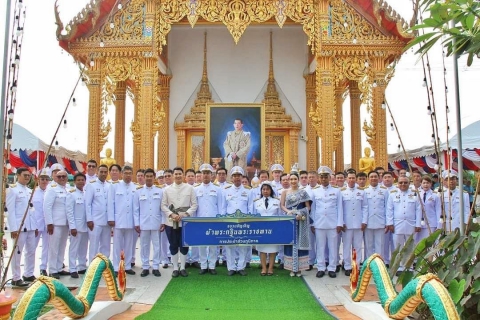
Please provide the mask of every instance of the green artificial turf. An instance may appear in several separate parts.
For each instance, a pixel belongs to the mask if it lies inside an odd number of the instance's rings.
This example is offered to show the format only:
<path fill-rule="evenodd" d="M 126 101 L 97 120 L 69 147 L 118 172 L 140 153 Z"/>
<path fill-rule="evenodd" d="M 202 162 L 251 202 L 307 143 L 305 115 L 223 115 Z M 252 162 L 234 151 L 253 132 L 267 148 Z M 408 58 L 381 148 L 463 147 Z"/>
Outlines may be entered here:
<path fill-rule="evenodd" d="M 180 277 L 172 279 L 160 297 L 150 311 L 137 317 L 138 320 L 155 319 L 165 319 L 169 320 L 180 319 L 251 319 L 255 318 L 264 319 L 313 319 L 317 320 L 326 319 L 335 319 L 322 308 L 301 278 L 290 277 L 288 271 L 275 269 L 275 274 L 271 276 L 260 276 L 260 269 L 254 268 L 248 269 L 248 276 L 243 277 L 237 274 L 233 276 L 227 276 L 227 269 L 220 267 L 216 276 L 208 274 L 198 275 L 198 269 L 187 269 L 190 277 L 184 278 Z"/>

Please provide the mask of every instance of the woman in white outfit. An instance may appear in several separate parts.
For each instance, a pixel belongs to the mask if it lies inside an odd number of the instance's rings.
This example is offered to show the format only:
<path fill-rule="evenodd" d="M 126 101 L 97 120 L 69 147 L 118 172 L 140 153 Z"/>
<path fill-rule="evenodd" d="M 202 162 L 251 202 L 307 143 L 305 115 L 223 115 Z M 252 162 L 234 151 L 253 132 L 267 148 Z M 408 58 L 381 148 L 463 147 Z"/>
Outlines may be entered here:
<path fill-rule="evenodd" d="M 264 182 L 261 186 L 261 197 L 255 200 L 253 207 L 253 214 L 259 214 L 262 216 L 276 216 L 280 215 L 280 200 L 277 198 L 275 198 L 275 194 L 273 188 L 269 182 Z M 261 273 L 262 276 L 268 275 L 269 276 L 273 275 L 273 268 L 276 254 L 279 250 L 278 245 L 256 245 L 257 249 L 260 254 L 261 268 L 262 266 Z M 269 259 L 268 272 L 267 270 L 267 254 L 269 255 Z"/>

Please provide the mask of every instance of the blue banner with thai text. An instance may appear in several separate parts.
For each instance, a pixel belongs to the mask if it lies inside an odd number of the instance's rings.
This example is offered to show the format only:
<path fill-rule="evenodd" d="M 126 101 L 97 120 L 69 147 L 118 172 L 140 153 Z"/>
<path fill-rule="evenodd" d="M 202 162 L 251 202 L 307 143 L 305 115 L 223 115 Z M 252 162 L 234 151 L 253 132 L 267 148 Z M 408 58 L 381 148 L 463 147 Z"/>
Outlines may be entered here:
<path fill-rule="evenodd" d="M 257 216 L 250 218 L 195 218 L 191 217 L 182 219 L 182 237 L 184 246 L 204 246 L 255 245 L 270 244 L 283 245 L 294 244 L 296 230 L 295 225 L 295 218 L 291 216 L 285 216 L 265 217 Z"/>

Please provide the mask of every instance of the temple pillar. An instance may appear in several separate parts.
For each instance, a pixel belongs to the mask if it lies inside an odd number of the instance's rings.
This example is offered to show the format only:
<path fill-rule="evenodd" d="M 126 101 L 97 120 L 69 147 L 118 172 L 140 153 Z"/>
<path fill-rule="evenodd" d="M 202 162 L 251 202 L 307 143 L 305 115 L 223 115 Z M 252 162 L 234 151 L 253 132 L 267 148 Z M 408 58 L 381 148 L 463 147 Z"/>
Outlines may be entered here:
<path fill-rule="evenodd" d="M 314 126 L 310 117 L 316 107 L 316 77 L 315 73 L 311 73 L 304 76 L 306 81 L 306 120 L 307 118 L 306 125 L 307 149 L 306 147 L 307 153 L 307 168 L 306 166 L 307 171 L 317 170 L 318 166 L 318 145 L 317 132 Z"/>
<path fill-rule="evenodd" d="M 160 170 L 169 168 L 169 159 L 168 155 L 169 147 L 169 108 L 170 86 L 171 75 L 167 75 L 159 74 L 158 96 L 160 99 L 159 105 L 159 109 L 163 109 L 165 116 L 162 120 L 158 131 L 157 154 L 157 169 Z"/>
<path fill-rule="evenodd" d="M 358 81 L 350 81 L 349 84 L 350 106 L 350 122 L 351 130 L 351 167 L 358 170 L 359 159 L 362 157 L 361 132 L 360 108 L 361 102 L 360 97 L 361 93 L 358 87 Z"/>
<path fill-rule="evenodd" d="M 140 82 L 137 80 L 133 89 L 135 98 L 133 101 L 134 105 L 134 118 L 131 125 L 131 129 L 133 137 L 133 166 L 134 170 L 141 169 L 140 164 L 140 129 L 139 120 L 140 116 L 139 91 L 139 86 Z"/>
<path fill-rule="evenodd" d="M 385 71 L 381 71 L 375 73 L 375 83 L 377 84 L 372 87 L 372 122 L 375 133 L 375 140 L 371 148 L 374 150 L 374 155 L 376 166 L 380 166 L 387 170 L 388 166 L 387 140 L 386 119 L 386 110 L 381 107 L 384 100 L 385 92 L 387 83 L 385 79 Z"/>
<path fill-rule="evenodd" d="M 100 141 L 100 136 L 102 117 L 102 83 L 101 62 L 96 59 L 94 66 L 90 66 L 88 72 L 88 80 L 87 85 L 89 92 L 89 107 L 88 130 L 87 155 L 89 159 L 93 159 L 100 163 L 100 152 L 102 147 Z"/>
<path fill-rule="evenodd" d="M 134 169 L 143 168 L 153 168 L 154 156 L 154 138 L 155 132 L 153 120 L 154 118 L 154 108 L 156 107 L 157 99 L 157 86 L 158 74 L 157 59 L 152 57 L 146 57 L 142 59 L 142 65 L 139 83 L 140 85 L 137 90 L 138 94 L 136 97 L 137 118 L 136 120 L 138 128 L 137 129 L 139 141 L 136 142 L 139 148 L 136 153 L 138 166 Z"/>
<path fill-rule="evenodd" d="M 125 108 L 126 90 L 126 86 L 125 81 L 121 81 L 117 83 L 115 94 L 116 98 L 114 102 L 115 106 L 115 129 L 114 138 L 115 142 L 114 151 L 114 158 L 119 165 L 123 166 L 125 163 L 124 157 L 125 153 Z"/>
<path fill-rule="evenodd" d="M 334 137 L 333 130 L 336 125 L 334 112 L 336 107 L 335 100 L 335 77 L 333 71 L 331 58 L 324 56 L 317 56 L 316 77 L 316 85 L 317 105 L 318 113 L 321 117 L 320 121 L 321 123 L 320 130 L 321 146 L 320 163 L 333 169 Z"/>
<path fill-rule="evenodd" d="M 343 132 L 338 136 L 338 140 L 334 143 L 336 144 L 335 151 L 335 172 L 344 171 L 344 151 L 343 136 Z M 343 95 L 345 91 L 344 87 L 340 86 L 335 88 L 335 96 L 336 118 L 337 124 L 343 124 L 343 107 L 344 97 Z"/>

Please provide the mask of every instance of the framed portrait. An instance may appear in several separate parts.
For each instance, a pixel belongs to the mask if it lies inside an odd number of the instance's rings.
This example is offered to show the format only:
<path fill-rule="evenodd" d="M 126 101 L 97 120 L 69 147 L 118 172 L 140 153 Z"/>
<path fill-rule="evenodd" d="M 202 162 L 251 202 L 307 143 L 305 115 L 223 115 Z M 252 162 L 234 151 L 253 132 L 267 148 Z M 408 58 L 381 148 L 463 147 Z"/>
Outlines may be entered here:
<path fill-rule="evenodd" d="M 249 178 L 253 177 L 256 169 L 260 170 L 264 156 L 265 144 L 265 108 L 264 104 L 233 104 L 224 103 L 220 104 L 207 104 L 206 109 L 206 126 L 205 161 L 213 166 L 215 170 L 220 167 L 225 167 L 228 171 L 234 166 L 238 166 L 242 167 Z"/>

